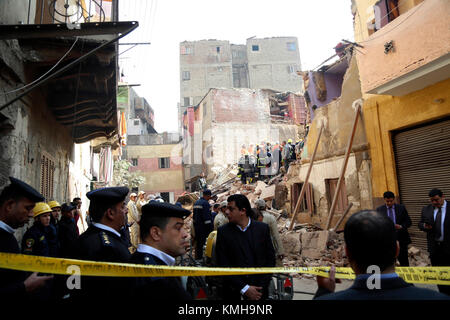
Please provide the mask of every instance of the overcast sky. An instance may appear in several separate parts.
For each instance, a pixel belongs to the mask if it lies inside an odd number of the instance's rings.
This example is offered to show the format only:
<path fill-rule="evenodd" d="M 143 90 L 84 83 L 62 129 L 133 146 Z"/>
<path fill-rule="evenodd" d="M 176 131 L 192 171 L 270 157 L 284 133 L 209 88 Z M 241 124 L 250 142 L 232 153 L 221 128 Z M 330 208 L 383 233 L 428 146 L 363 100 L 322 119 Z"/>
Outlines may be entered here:
<path fill-rule="evenodd" d="M 120 20 L 125 21 L 137 20 L 140 26 L 132 33 L 121 40 L 121 43 L 130 42 L 151 42 L 151 45 L 140 45 L 124 53 L 129 47 L 120 45 L 119 63 L 128 83 L 142 85 L 134 88 L 140 96 L 145 97 L 155 111 L 155 129 L 159 132 L 166 131 L 173 132 L 177 131 L 177 104 L 180 100 L 179 63 L 179 43 L 186 40 L 191 41 L 207 39 L 228 40 L 234 44 L 245 44 L 247 38 L 255 36 L 259 38 L 270 37 L 293 36 L 298 38 L 302 70 L 311 70 L 335 53 L 333 47 L 342 39 L 353 41 L 353 24 L 351 12 L 351 0 L 186 0 L 119 0 Z"/>

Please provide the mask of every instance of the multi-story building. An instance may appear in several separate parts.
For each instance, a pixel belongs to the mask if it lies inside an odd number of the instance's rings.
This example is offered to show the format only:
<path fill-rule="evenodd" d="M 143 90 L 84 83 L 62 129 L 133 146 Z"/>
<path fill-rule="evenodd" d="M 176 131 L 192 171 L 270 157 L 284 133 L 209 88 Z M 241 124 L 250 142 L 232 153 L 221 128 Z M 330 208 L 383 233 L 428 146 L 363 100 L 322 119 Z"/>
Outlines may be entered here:
<path fill-rule="evenodd" d="M 182 150 L 179 144 L 179 137 L 178 133 L 164 133 L 160 134 L 153 134 L 128 136 L 127 153 L 127 159 L 134 165 L 130 168 L 130 172 L 139 171 L 141 176 L 145 177 L 145 183 L 139 186 L 139 190 L 145 191 L 148 194 L 159 195 L 167 202 L 175 203 L 176 199 L 184 192 L 184 183 L 182 165 Z"/>
<path fill-rule="evenodd" d="M 187 107 L 197 105 L 207 93 L 210 88 L 236 88 L 269 89 L 280 91 L 301 92 L 301 78 L 295 73 L 301 69 L 297 37 L 277 37 L 262 39 L 254 38 L 248 39 L 245 45 L 232 44 L 228 41 L 213 40 L 187 41 L 180 43 L 180 92 L 179 121 L 179 130 L 181 134 L 182 115 L 186 112 Z"/>
<path fill-rule="evenodd" d="M 117 92 L 117 33 L 127 34 L 138 26 L 135 22 L 118 22 L 118 0 L 100 3 L 93 1 L 79 2 L 59 0 L 48 1 L 30 0 L 0 0 L 0 86 L 2 90 L 0 100 L 0 189 L 9 183 L 9 175 L 23 180 L 41 192 L 47 200 L 67 202 L 76 197 L 82 197 L 82 222 L 89 203 L 85 195 L 90 189 L 98 168 L 91 167 L 91 160 L 107 148 L 111 165 L 115 150 L 119 150 L 119 122 L 116 98 Z M 98 174 L 97 182 L 106 185 L 112 180 L 110 175 Z M 90 4 L 87 11 L 81 7 Z M 81 221 L 78 226 L 83 230 Z M 20 228 L 18 236 L 24 230 Z"/>
<path fill-rule="evenodd" d="M 280 93 L 272 90 L 262 89 L 234 88 L 236 89 L 210 89 L 205 96 L 196 107 L 189 107 L 183 118 L 183 151 L 184 175 L 187 182 L 203 173 L 209 182 L 214 176 L 229 165 L 236 164 L 241 156 L 241 149 L 243 145 L 248 148 L 256 149 L 256 145 L 269 142 L 273 145 L 289 139 L 295 140 L 299 135 L 300 125 L 305 125 L 307 119 L 305 102 L 302 96 L 291 93 Z"/>
<path fill-rule="evenodd" d="M 414 245 L 426 248 L 426 235 L 417 228 L 423 206 L 429 203 L 428 193 L 431 188 L 439 188 L 446 194 L 450 193 L 450 83 L 450 71 L 450 6 L 447 0 L 410 0 L 396 1 L 352 0 L 354 18 L 355 39 L 360 45 L 356 53 L 364 101 L 363 112 L 367 138 L 370 148 L 370 156 L 372 160 L 372 191 L 375 205 L 382 203 L 383 191 L 390 190 L 397 194 L 411 216 L 412 226 L 409 230 Z"/>

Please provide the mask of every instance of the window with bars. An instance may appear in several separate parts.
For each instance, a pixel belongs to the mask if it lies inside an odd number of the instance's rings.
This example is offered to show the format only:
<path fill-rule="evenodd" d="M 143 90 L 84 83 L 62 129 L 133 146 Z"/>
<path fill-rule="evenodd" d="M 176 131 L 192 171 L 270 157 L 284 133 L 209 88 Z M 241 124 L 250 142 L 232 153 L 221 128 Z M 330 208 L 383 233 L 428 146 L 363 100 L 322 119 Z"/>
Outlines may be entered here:
<path fill-rule="evenodd" d="M 47 154 L 42 154 L 41 159 L 41 174 L 40 191 L 43 196 L 48 200 L 54 198 L 54 180 L 55 164 L 55 160 Z"/>
<path fill-rule="evenodd" d="M 182 74 L 182 79 L 183 81 L 190 80 L 190 71 L 183 71 Z"/>

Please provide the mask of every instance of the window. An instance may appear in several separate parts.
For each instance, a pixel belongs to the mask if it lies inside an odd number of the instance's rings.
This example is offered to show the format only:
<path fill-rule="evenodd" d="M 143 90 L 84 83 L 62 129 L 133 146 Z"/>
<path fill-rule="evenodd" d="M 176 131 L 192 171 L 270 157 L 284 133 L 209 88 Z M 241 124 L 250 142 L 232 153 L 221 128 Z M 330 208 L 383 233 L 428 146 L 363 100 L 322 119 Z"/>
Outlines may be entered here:
<path fill-rule="evenodd" d="M 170 168 L 170 158 L 168 157 L 164 158 L 160 158 L 158 159 L 159 164 L 159 168 L 162 169 L 166 168 Z"/>
<path fill-rule="evenodd" d="M 294 73 L 296 68 L 295 65 L 288 65 L 287 68 L 287 72 L 290 74 Z"/>
<path fill-rule="evenodd" d="M 138 166 L 138 159 L 136 158 L 132 158 L 131 160 L 132 166 Z"/>
<path fill-rule="evenodd" d="M 217 46 L 216 48 L 216 52 L 219 53 L 220 53 L 220 46 Z"/>
<path fill-rule="evenodd" d="M 296 51 L 296 46 L 295 42 L 287 42 L 287 50 L 290 51 Z"/>
<path fill-rule="evenodd" d="M 140 120 L 139 119 L 135 119 L 133 123 L 134 125 L 135 126 L 141 125 L 140 124 Z"/>
<path fill-rule="evenodd" d="M 308 212 L 311 216 L 314 212 L 313 191 L 311 182 L 306 187 L 306 192 L 300 204 L 300 209 L 299 207 L 298 212 Z M 291 212 L 294 212 L 296 206 L 303 186 L 303 183 L 294 183 L 291 187 Z M 277 204 L 279 207 L 283 204 Z"/>
<path fill-rule="evenodd" d="M 339 192 L 335 209 L 335 213 L 343 213 L 346 209 L 348 205 L 348 201 L 346 193 L 345 181 L 343 181 L 342 184 L 341 188 Z M 333 199 L 337 188 L 338 179 L 337 178 L 335 179 L 325 179 L 326 188 L 329 206 L 329 208 L 331 208 Z"/>
<path fill-rule="evenodd" d="M 252 51 L 259 51 L 259 45 L 252 45 Z"/>
<path fill-rule="evenodd" d="M 182 80 L 190 80 L 190 71 L 183 71 L 182 74 Z"/>
<path fill-rule="evenodd" d="M 193 54 L 193 48 L 189 46 L 181 46 L 180 51 L 181 49 L 181 54 L 184 55 L 189 55 Z"/>
<path fill-rule="evenodd" d="M 187 107 L 188 106 L 190 105 L 190 97 L 185 97 L 183 98 L 184 102 L 183 105 Z"/>
<path fill-rule="evenodd" d="M 47 199 L 54 199 L 54 180 L 55 164 L 55 160 L 51 158 L 48 154 L 42 154 L 41 159 L 41 176 L 40 191 L 43 196 Z"/>

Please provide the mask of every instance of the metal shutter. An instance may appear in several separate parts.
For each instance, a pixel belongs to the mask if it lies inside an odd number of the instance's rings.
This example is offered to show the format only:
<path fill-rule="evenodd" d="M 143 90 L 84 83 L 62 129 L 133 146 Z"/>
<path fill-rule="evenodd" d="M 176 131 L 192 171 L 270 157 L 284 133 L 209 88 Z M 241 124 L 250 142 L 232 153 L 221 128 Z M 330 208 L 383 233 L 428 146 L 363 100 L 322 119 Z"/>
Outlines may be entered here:
<path fill-rule="evenodd" d="M 448 119 L 438 121 L 410 129 L 397 132 L 393 134 L 393 142 L 395 155 L 397 175 L 399 186 L 400 199 L 401 203 L 405 205 L 412 220 L 412 225 L 409 231 L 413 245 L 426 250 L 426 234 L 418 229 L 418 223 L 420 220 L 422 207 L 429 204 L 428 192 L 433 188 L 438 188 L 442 190 L 445 195 L 450 196 L 450 119 Z"/>

